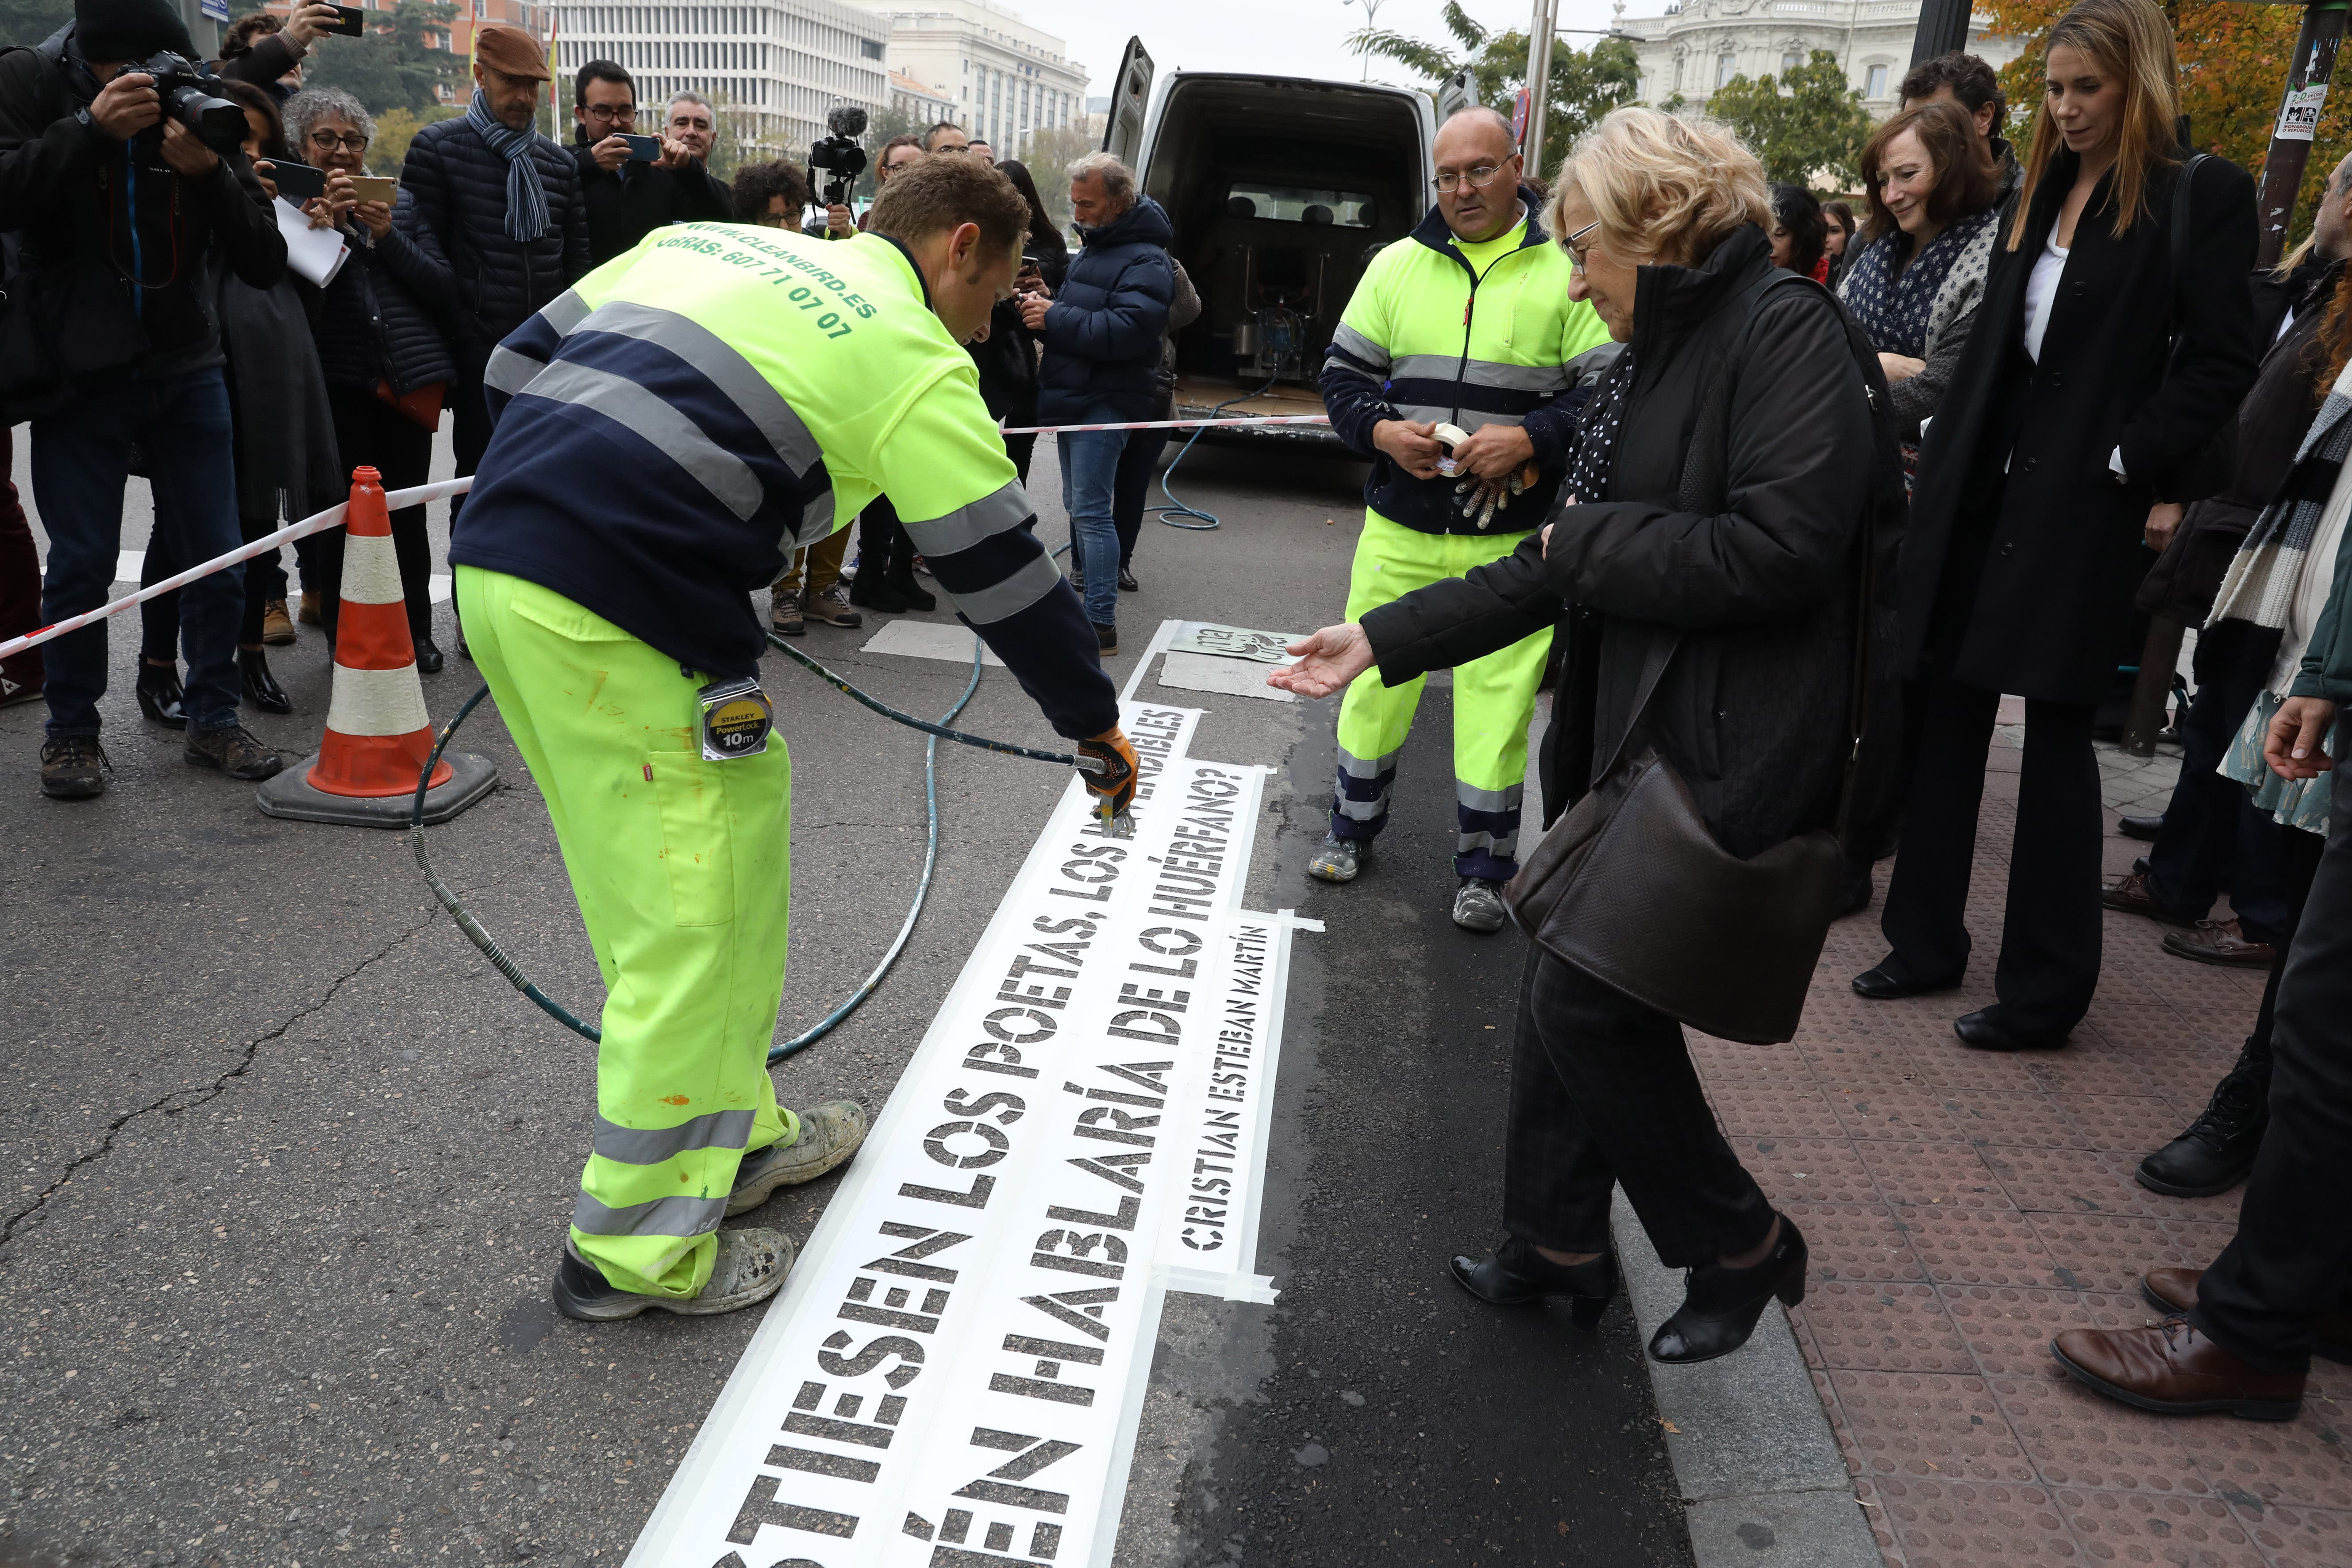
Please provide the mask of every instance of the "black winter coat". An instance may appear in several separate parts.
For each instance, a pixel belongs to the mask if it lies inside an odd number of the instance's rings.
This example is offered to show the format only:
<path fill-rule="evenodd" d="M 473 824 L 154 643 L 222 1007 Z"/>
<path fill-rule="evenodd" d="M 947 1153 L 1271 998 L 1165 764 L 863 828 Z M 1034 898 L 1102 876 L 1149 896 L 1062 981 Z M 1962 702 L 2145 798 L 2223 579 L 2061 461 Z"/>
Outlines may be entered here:
<path fill-rule="evenodd" d="M 701 162 L 691 162 L 673 171 L 648 163 L 625 164 L 609 174 L 595 163 L 585 127 L 580 127 L 570 151 L 578 171 L 588 230 L 589 265 L 593 268 L 632 248 L 655 228 L 680 223 L 736 221 L 731 192 L 711 176 Z"/>
<path fill-rule="evenodd" d="M 544 188 L 552 226 L 528 243 L 511 240 L 504 229 L 508 165 L 461 117 L 425 126 L 412 140 L 404 167 L 401 187 L 411 199 L 399 211 L 401 227 L 434 268 L 434 284 L 419 292 L 427 301 L 446 301 L 446 317 L 455 330 L 454 352 L 469 374 L 486 361 L 489 349 L 590 269 L 586 218 L 576 164 L 567 150 L 541 135 L 530 149 Z"/>
<path fill-rule="evenodd" d="M 1108 226 L 1082 232 L 1083 245 L 1045 318 L 1038 416 L 1045 424 L 1108 422 L 1147 419 L 1158 399 L 1158 372 L 1174 282 L 1167 248 L 1173 230 L 1165 212 L 1150 197 L 1139 196 L 1130 209 Z"/>
<path fill-rule="evenodd" d="M 418 387 L 455 378 L 458 369 L 441 323 L 423 303 L 442 275 L 400 223 L 400 214 L 413 199 L 404 189 L 400 195 L 394 228 L 379 242 L 363 225 L 343 232 L 350 257 L 324 290 L 318 338 L 320 363 L 327 383 L 373 392 L 380 380 L 390 381 L 394 393 L 404 395 Z"/>
<path fill-rule="evenodd" d="M 215 310 L 218 283 L 224 268 L 255 289 L 268 289 L 284 273 L 286 250 L 269 203 L 242 153 L 230 152 L 207 176 L 182 180 L 163 163 L 159 142 L 117 142 L 75 118 L 89 99 L 68 85 L 69 25 L 37 48 L 11 50 L 0 58 L 0 220 L 18 238 L 18 309 L 30 312 L 69 385 L 118 374 L 166 375 L 222 363 Z M 134 223 L 141 244 L 135 258 L 130 243 Z M 131 281 L 134 264 L 148 287 Z"/>
<path fill-rule="evenodd" d="M 1563 617 L 1570 650 L 1539 756 L 1547 826 L 1590 788 L 1626 732 L 1644 664 L 1666 638 L 1681 637 L 1637 736 L 1677 768 L 1722 846 L 1743 858 L 1832 821 L 1849 741 L 1853 549 L 1867 519 L 1876 447 L 1867 395 L 1835 303 L 1806 285 L 1782 285 L 1755 301 L 1749 290 L 1770 279 L 1769 243 L 1760 227 L 1744 226 L 1695 266 L 1641 268 L 1630 349 L 1636 367 L 1603 501 L 1556 509 L 1548 556 L 1539 531 L 1502 561 L 1409 594 L 1362 619 L 1387 685 L 1494 652 Z M 1720 510 L 1687 510 L 1681 497 L 1695 430 L 1712 385 L 1730 378 Z"/>
<path fill-rule="evenodd" d="M 2256 241 L 2252 182 L 2242 169 L 2212 157 L 2197 173 L 2185 279 L 2174 279 L 2169 239 L 2179 167 L 2152 173 L 2140 217 L 2124 237 L 2114 235 L 2108 181 L 2101 181 L 2077 226 L 2036 363 L 2025 353 L 2026 284 L 2075 176 L 2076 157 L 2062 152 L 2032 195 L 2027 230 L 2016 250 L 1997 245 L 1984 300 L 1946 400 L 1926 435 L 1901 561 L 1902 669 L 1912 674 L 1931 662 L 1970 687 L 2071 704 L 2095 704 L 2106 694 L 2127 646 L 2134 593 L 2151 559 L 2141 540 L 2147 513 L 2158 500 L 2193 499 L 2200 456 L 2256 378 L 2259 356 L 2248 286 Z M 2119 446 L 2126 477 L 2119 483 L 2108 464 Z M 2175 322 L 2182 341 L 2168 367 Z"/>
<path fill-rule="evenodd" d="M 1015 427 L 1037 424 L 1039 335 L 1028 329 L 1020 312 L 1018 296 L 992 307 L 988 339 L 967 347 L 977 370 L 982 399 L 991 415 Z M 1066 245 L 1055 234 L 1049 246 L 1030 236 L 1024 251 L 1037 253 L 1039 271 L 1048 289 L 1058 295 L 1070 264 Z"/>

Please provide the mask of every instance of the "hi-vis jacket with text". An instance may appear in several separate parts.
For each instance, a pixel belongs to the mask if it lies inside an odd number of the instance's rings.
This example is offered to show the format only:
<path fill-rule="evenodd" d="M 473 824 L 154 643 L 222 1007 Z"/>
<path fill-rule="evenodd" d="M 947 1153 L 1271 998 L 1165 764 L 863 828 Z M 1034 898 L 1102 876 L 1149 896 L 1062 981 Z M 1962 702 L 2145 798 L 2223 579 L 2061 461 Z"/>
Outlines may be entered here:
<path fill-rule="evenodd" d="M 1319 384 L 1333 429 L 1352 448 L 1374 461 L 1364 492 L 1368 506 L 1384 519 L 1426 533 L 1481 532 L 1462 510 L 1454 479 L 1414 479 L 1372 444 L 1373 426 L 1389 419 L 1452 423 L 1468 432 L 1497 421 L 1524 426 L 1542 473 L 1536 486 L 1498 514 L 1487 531 L 1524 531 L 1539 525 L 1554 500 L 1561 470 L 1576 439 L 1578 356 L 1610 344 L 1609 333 L 1590 303 L 1569 299 L 1570 260 L 1540 224 L 1540 196 L 1521 186 L 1527 223 L 1521 243 L 1477 274 L 1434 205 L 1410 236 L 1381 249 L 1366 270 L 1334 335 Z"/>
<path fill-rule="evenodd" d="M 489 357 L 485 384 L 496 428 L 452 541 L 451 560 L 534 581 L 583 605 L 694 670 L 751 676 L 765 644 L 761 617 L 747 595 L 782 574 L 796 548 L 821 541 L 887 492 L 941 589 L 1064 736 L 1096 736 L 1117 724 L 1116 700 L 1082 606 L 1026 524 L 1034 513 L 980 395 L 972 361 L 933 312 L 921 275 L 898 242 L 875 234 L 828 244 L 782 229 L 703 223 L 663 228 L 592 273 L 516 330 Z"/>

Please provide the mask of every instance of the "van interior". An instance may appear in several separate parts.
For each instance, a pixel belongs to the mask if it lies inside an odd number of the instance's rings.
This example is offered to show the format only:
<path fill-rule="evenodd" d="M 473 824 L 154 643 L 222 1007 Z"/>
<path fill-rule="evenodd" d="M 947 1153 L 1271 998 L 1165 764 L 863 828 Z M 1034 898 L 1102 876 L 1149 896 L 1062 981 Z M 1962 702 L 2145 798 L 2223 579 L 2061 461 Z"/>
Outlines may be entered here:
<path fill-rule="evenodd" d="M 1202 314 L 1175 339 L 1179 405 L 1220 404 L 1274 382 L 1271 397 L 1251 400 L 1251 411 L 1320 412 L 1315 384 L 1335 328 L 1371 256 L 1412 229 L 1428 205 L 1422 125 L 1412 100 L 1392 92 L 1301 79 L 1181 75 L 1171 81 L 1144 174 L 1145 189 L 1171 216 L 1175 251 L 1202 297 Z"/>

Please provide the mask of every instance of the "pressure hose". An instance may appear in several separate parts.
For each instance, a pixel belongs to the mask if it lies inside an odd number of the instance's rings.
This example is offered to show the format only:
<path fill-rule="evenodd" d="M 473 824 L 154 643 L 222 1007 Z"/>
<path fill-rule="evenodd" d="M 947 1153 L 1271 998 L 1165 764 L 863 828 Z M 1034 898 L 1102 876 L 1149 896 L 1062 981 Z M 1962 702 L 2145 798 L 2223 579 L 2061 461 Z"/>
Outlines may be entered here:
<path fill-rule="evenodd" d="M 794 1054 L 828 1034 L 871 995 L 905 947 L 926 903 L 936 864 L 940 828 L 937 781 L 938 743 L 943 739 L 979 749 L 1093 773 L 1104 772 L 1106 764 L 1094 758 L 1024 747 L 947 728 L 974 696 L 982 676 L 981 648 L 976 637 L 971 678 L 961 695 L 936 723 L 925 721 L 882 703 L 815 660 L 769 633 L 769 644 L 871 710 L 929 736 L 925 761 L 927 840 L 919 882 L 903 923 L 877 965 L 850 995 L 812 1027 L 768 1049 L 767 1060 L 772 1064 Z M 427 884 L 457 927 L 517 991 L 560 1024 L 592 1042 L 601 1041 L 601 1032 L 541 991 L 435 871 L 427 852 L 423 817 L 427 789 L 441 755 L 462 723 L 489 694 L 487 682 L 464 702 L 440 731 L 420 773 L 412 805 L 409 834 L 415 858 Z"/>

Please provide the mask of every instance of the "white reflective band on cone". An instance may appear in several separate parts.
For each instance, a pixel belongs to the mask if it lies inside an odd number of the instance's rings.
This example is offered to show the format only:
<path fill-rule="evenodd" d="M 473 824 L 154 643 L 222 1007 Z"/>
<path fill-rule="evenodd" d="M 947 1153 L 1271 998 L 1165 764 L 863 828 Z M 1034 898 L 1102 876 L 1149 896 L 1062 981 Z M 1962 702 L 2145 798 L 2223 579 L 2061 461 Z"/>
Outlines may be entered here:
<path fill-rule="evenodd" d="M 347 531 L 343 571 L 340 596 L 342 604 L 400 604 L 404 599 L 393 540 L 387 536 L 350 535 Z"/>
<path fill-rule="evenodd" d="M 338 665 L 325 729 L 355 737 L 405 735 L 432 726 L 415 668 L 412 664 L 390 670 L 365 670 Z"/>

